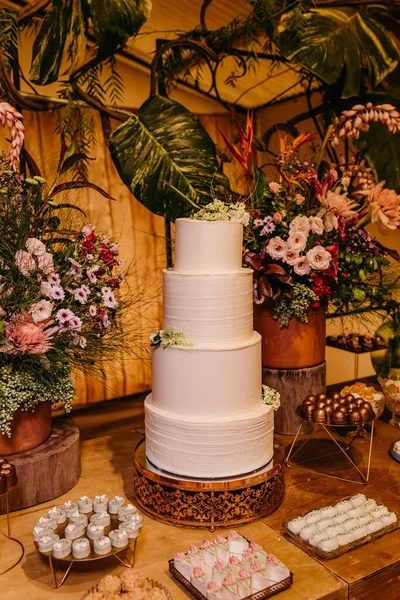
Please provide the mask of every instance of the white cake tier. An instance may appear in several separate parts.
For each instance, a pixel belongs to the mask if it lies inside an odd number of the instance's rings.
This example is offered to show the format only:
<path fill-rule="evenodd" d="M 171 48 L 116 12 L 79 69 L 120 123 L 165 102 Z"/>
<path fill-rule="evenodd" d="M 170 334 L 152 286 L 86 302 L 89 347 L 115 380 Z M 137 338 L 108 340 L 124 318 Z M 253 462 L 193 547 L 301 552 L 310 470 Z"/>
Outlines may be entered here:
<path fill-rule="evenodd" d="M 208 478 L 229 477 L 249 473 L 267 464 L 273 456 L 273 434 L 274 420 L 272 408 L 258 402 L 258 406 L 240 415 L 213 418 L 209 415 L 200 417 L 186 416 L 158 408 L 154 404 L 150 393 L 145 402 L 146 455 L 153 465 L 170 473 L 189 477 Z"/>
<path fill-rule="evenodd" d="M 215 417 L 230 416 L 246 412 L 260 404 L 262 386 L 261 377 L 261 336 L 255 332 L 247 343 L 228 345 L 224 348 L 200 347 L 158 347 L 153 352 L 153 378 L 152 393 L 154 405 L 161 409 L 188 416 L 206 415 L 211 418 Z"/>
<path fill-rule="evenodd" d="M 184 332 L 188 341 L 194 344 L 223 345 L 247 341 L 252 338 L 253 326 L 252 275 L 251 269 L 242 269 L 238 272 L 211 275 L 193 274 L 185 274 L 169 270 L 164 270 L 164 310 L 163 329 L 173 329 Z"/>
<path fill-rule="evenodd" d="M 241 269 L 242 263 L 243 225 L 238 222 L 214 222 L 189 219 L 177 219 L 175 223 L 175 270 L 181 272 L 210 274 L 236 271 Z"/>

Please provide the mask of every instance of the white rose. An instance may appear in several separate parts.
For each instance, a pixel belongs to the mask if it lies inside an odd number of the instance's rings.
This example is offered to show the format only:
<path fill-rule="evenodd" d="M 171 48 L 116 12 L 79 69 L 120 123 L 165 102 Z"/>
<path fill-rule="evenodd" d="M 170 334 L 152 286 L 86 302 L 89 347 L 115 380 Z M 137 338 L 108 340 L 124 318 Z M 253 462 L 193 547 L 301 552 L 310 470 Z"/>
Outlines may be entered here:
<path fill-rule="evenodd" d="M 294 272 L 298 275 L 302 276 L 306 275 L 311 271 L 311 267 L 306 257 L 302 256 L 298 258 L 297 259 L 294 265 Z"/>
<path fill-rule="evenodd" d="M 47 300 L 41 300 L 41 301 L 31 306 L 30 312 L 33 322 L 37 323 L 41 322 L 50 318 L 52 311 L 52 303 Z"/>
<path fill-rule="evenodd" d="M 306 236 L 309 234 L 310 228 L 309 218 L 306 216 L 296 216 L 292 221 L 290 225 L 290 229 L 289 230 L 290 234 L 299 232 L 303 232 Z"/>
<path fill-rule="evenodd" d="M 293 250 L 297 250 L 299 252 L 303 251 L 305 249 L 307 242 L 307 236 L 304 232 L 300 231 L 296 231 L 289 236 L 288 240 L 288 244 L 289 248 Z"/>
<path fill-rule="evenodd" d="M 327 251 L 321 246 L 316 246 L 307 252 L 307 259 L 311 267 L 316 270 L 323 270 L 328 268 L 332 258 L 331 254 Z"/>
<path fill-rule="evenodd" d="M 289 248 L 286 252 L 284 257 L 284 261 L 288 264 L 292 266 L 294 265 L 299 257 L 299 254 L 297 250 Z"/>
<path fill-rule="evenodd" d="M 323 222 L 321 218 L 317 216 L 317 217 L 312 216 L 309 219 L 311 231 L 315 234 L 319 236 L 323 234 L 324 232 L 324 226 Z"/>
<path fill-rule="evenodd" d="M 287 243 L 279 237 L 275 237 L 270 240 L 266 249 L 267 252 L 273 259 L 278 260 L 282 259 L 286 253 L 288 247 Z"/>

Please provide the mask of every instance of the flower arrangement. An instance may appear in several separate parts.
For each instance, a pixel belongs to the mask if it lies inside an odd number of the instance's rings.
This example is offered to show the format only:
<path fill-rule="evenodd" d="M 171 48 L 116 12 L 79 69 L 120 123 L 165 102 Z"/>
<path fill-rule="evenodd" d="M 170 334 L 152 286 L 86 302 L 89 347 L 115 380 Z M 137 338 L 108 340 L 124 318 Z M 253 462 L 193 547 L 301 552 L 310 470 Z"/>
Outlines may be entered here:
<path fill-rule="evenodd" d="M 280 393 L 276 390 L 265 385 L 262 385 L 262 403 L 272 406 L 273 410 L 275 411 L 279 409 L 281 404 L 281 397 Z"/>
<path fill-rule="evenodd" d="M 246 205 L 242 202 L 227 204 L 220 200 L 216 199 L 208 204 L 192 215 L 192 218 L 197 220 L 216 221 L 228 221 L 239 222 L 248 227 L 250 220 L 250 216 L 246 209 Z"/>
<path fill-rule="evenodd" d="M 0 221 L 2 232 L 0 244 L 0 405 L 0 432 L 10 436 L 13 416 L 16 409 L 31 410 L 41 401 L 63 402 L 68 411 L 75 392 L 69 375 L 72 368 L 94 367 L 99 359 L 108 353 L 112 354 L 121 348 L 121 332 L 118 325 L 118 317 L 126 304 L 118 298 L 119 288 L 124 279 L 123 264 L 118 257 L 118 245 L 97 232 L 93 225 L 85 225 L 77 229 L 68 228 L 60 216 L 64 209 L 46 194 L 46 181 L 40 176 L 26 177 L 9 168 L 5 158 L 0 160 Z"/>
<path fill-rule="evenodd" d="M 166 348 L 174 346 L 187 347 L 192 347 L 193 344 L 187 342 L 184 332 L 177 331 L 172 329 L 166 330 L 160 330 L 154 333 L 150 337 L 151 347 L 160 347 Z"/>

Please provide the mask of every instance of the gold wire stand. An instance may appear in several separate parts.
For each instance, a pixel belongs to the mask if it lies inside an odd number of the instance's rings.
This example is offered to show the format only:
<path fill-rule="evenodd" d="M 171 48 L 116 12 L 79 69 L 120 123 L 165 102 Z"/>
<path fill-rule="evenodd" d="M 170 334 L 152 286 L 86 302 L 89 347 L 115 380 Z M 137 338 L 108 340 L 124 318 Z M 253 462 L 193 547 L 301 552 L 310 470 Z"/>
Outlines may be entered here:
<path fill-rule="evenodd" d="M 54 559 L 51 553 L 40 553 L 48 557 L 49 565 L 53 582 L 53 587 L 56 589 L 60 588 L 65 582 L 71 570 L 74 563 L 90 562 L 107 558 L 111 556 L 115 557 L 121 564 L 127 568 L 133 568 L 137 537 L 129 543 L 129 545 L 122 548 L 113 548 L 112 552 L 105 555 L 96 555 L 92 552 L 87 558 L 81 559 L 75 559 L 72 554 L 62 559 Z M 54 563 L 56 561 L 63 562 L 67 562 L 69 563 L 60 580 L 58 582 L 56 570 Z M 118 554 L 122 553 L 123 551 L 127 552 L 127 560 L 122 559 Z"/>
<path fill-rule="evenodd" d="M 0 499 L 5 497 L 6 509 L 7 533 L 4 532 L 0 532 L 1 536 L 17 544 L 20 548 L 20 555 L 16 561 L 9 567 L 0 573 L 2 575 L 8 572 L 20 563 L 24 555 L 25 550 L 23 544 L 17 539 L 12 537 L 12 533 L 10 513 L 9 506 L 9 493 L 14 489 L 17 484 L 15 484 L 3 494 L 0 494 Z"/>
<path fill-rule="evenodd" d="M 337 451 L 315 457 L 313 457 L 297 462 L 290 462 L 290 459 L 300 452 L 311 438 L 315 435 L 315 431 L 301 443 L 298 449 L 294 453 L 293 451 L 298 438 L 303 427 L 304 423 L 311 423 L 303 418 L 300 424 L 285 461 L 286 467 L 320 475 L 330 478 L 362 485 L 368 484 L 371 462 L 374 427 L 374 420 L 371 421 L 371 427 L 367 466 L 364 472 L 358 467 L 351 457 L 349 452 L 355 440 L 359 438 L 361 432 L 365 430 L 364 426 L 360 425 L 355 432 L 354 436 L 350 439 L 346 438 L 347 443 L 344 448 L 334 436 L 329 429 L 336 428 L 350 427 L 347 425 L 338 425 L 312 422 L 315 425 L 320 425 L 329 437 L 338 447 Z M 325 458 L 336 455 L 342 453 L 359 475 L 361 479 L 361 481 L 329 474 L 310 468 L 302 468 L 301 465 L 311 461 Z"/>

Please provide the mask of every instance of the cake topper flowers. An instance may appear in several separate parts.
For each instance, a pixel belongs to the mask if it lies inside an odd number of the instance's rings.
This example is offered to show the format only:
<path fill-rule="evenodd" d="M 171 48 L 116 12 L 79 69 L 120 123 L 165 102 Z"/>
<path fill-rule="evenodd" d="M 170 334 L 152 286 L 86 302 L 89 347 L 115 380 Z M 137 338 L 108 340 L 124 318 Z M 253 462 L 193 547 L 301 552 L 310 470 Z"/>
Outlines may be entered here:
<path fill-rule="evenodd" d="M 150 335 L 151 347 L 163 347 L 164 349 L 173 346 L 190 347 L 193 345 L 187 341 L 184 333 L 182 332 L 171 329 L 165 330 L 160 330 Z"/>
<path fill-rule="evenodd" d="M 281 397 L 280 393 L 276 390 L 266 385 L 262 385 L 262 403 L 272 406 L 274 412 L 280 408 L 281 401 Z"/>

